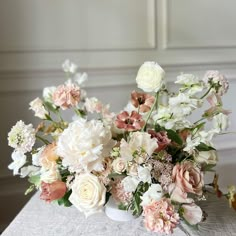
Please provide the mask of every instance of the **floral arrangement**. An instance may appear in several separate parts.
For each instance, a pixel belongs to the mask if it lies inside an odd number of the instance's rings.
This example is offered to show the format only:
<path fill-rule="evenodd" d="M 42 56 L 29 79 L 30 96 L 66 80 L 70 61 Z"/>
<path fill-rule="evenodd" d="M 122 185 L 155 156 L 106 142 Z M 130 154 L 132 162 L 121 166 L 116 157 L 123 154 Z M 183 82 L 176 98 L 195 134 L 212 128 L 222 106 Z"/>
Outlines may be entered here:
<path fill-rule="evenodd" d="M 13 162 L 9 166 L 14 175 L 19 175 L 23 178 L 27 177 L 31 184 L 26 194 L 37 188 L 41 193 L 40 198 L 48 202 L 56 202 L 60 205 L 69 206 L 73 205 L 87 216 L 102 210 L 111 196 L 115 200 L 119 209 L 128 210 L 137 216 L 142 215 L 146 230 L 169 234 L 182 220 L 191 225 L 196 225 L 203 220 L 205 215 L 197 202 L 204 200 L 208 191 L 215 192 L 218 196 L 225 195 L 232 203 L 235 189 L 232 185 L 226 195 L 219 190 L 216 174 L 212 183 L 204 183 L 204 174 L 208 171 L 212 171 L 217 163 L 217 154 L 212 142 L 213 137 L 222 133 L 227 129 L 229 122 L 229 111 L 224 109 L 221 98 L 228 90 L 229 85 L 225 77 L 217 71 L 207 71 L 202 80 L 191 74 L 180 74 L 175 83 L 179 86 L 179 90 L 175 93 L 168 91 L 165 85 L 165 72 L 156 62 L 145 62 L 140 68 L 136 76 L 137 87 L 142 90 L 132 92 L 128 105 L 118 114 L 111 112 L 109 105 L 105 105 L 95 97 L 88 97 L 82 85 L 88 77 L 86 73 L 77 73 L 77 66 L 67 60 L 62 66 L 67 79 L 64 83 L 56 87 L 44 87 L 42 99 L 38 98 L 30 102 L 30 108 L 41 121 L 35 129 L 32 124 L 26 124 L 22 121 L 18 121 L 12 128 L 8 135 L 9 146 L 14 148 L 12 155 Z M 205 110 L 199 120 L 193 121 L 188 117 L 196 110 L 204 105 L 208 104 L 209 109 Z M 68 121 L 64 118 L 70 114 L 67 110 L 73 112 L 72 120 Z"/>

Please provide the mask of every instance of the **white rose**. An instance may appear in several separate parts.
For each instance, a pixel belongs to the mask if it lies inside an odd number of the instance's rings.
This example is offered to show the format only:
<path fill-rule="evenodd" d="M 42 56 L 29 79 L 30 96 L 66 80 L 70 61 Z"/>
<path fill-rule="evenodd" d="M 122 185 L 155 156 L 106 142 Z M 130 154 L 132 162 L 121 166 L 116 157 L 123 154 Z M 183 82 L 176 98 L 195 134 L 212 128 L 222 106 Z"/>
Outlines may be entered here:
<path fill-rule="evenodd" d="M 127 168 L 127 162 L 122 158 L 118 158 L 114 160 L 112 164 L 113 169 L 116 173 L 120 174 L 126 170 Z"/>
<path fill-rule="evenodd" d="M 136 189 L 139 183 L 140 182 L 138 178 L 133 176 L 129 176 L 125 177 L 122 181 L 122 183 L 124 187 L 125 192 L 134 192 Z"/>
<path fill-rule="evenodd" d="M 160 200 L 161 199 L 163 195 L 163 191 L 161 185 L 159 184 L 152 184 L 149 188 L 143 195 L 142 198 L 141 196 L 142 201 L 141 205 L 144 206 L 149 205 L 153 200 L 156 201 Z"/>
<path fill-rule="evenodd" d="M 218 159 L 215 151 L 213 150 L 209 151 L 200 151 L 196 157 L 194 157 L 195 161 L 199 163 L 201 163 L 212 164 L 212 165 L 216 164 L 216 163 Z"/>
<path fill-rule="evenodd" d="M 145 182 L 151 183 L 151 178 L 150 169 L 148 167 L 144 167 L 140 166 L 138 168 L 138 176 L 139 180 L 145 183 L 147 183 Z"/>
<path fill-rule="evenodd" d="M 87 217 L 102 210 L 102 208 L 105 203 L 106 188 L 104 186 L 99 180 L 96 176 L 89 173 L 84 173 L 86 174 L 81 174 L 76 176 L 71 188 L 72 189 L 72 193 L 69 198 L 70 202 L 80 211 L 84 213 L 86 217 Z"/>
<path fill-rule="evenodd" d="M 138 87 L 139 88 L 146 92 L 158 92 L 161 88 L 163 86 L 165 73 L 164 71 L 157 63 L 153 62 L 145 62 L 140 68 L 137 75 L 136 80 Z"/>
<path fill-rule="evenodd" d="M 213 117 L 213 127 L 219 132 L 223 131 L 227 129 L 229 125 L 229 117 L 226 115 L 222 113 L 221 113 L 217 114 L 217 115 Z"/>
<path fill-rule="evenodd" d="M 35 116 L 41 118 L 41 119 L 45 119 L 47 117 L 45 116 L 49 114 L 47 110 L 45 108 L 41 99 L 39 98 L 34 99 L 33 101 L 31 101 L 29 105 L 30 105 L 30 108 L 29 109 L 33 110 L 35 112 Z"/>

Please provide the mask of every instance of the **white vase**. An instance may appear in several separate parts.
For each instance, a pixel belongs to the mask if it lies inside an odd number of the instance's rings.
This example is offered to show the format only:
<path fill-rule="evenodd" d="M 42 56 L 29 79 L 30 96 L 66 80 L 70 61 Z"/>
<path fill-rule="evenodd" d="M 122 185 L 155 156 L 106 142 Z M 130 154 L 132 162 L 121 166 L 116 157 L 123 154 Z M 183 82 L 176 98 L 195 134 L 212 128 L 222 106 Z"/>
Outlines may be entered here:
<path fill-rule="evenodd" d="M 109 200 L 105 206 L 105 214 L 111 219 L 115 221 L 128 221 L 132 220 L 136 218 L 136 216 L 133 216 L 131 211 L 122 210 L 118 209 L 118 206 L 112 197 L 110 197 Z"/>

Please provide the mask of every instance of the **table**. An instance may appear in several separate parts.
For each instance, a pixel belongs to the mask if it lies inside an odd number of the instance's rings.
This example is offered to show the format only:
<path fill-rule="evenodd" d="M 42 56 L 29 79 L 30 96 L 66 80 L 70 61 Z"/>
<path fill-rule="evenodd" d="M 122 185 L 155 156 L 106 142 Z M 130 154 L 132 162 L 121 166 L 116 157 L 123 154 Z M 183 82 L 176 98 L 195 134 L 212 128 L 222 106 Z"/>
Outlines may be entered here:
<path fill-rule="evenodd" d="M 82 236 L 146 236 L 157 235 L 159 234 L 147 232 L 143 226 L 141 217 L 137 219 L 127 222 L 118 222 L 110 220 L 104 213 L 100 213 L 93 215 L 86 219 L 75 207 L 66 208 L 55 204 L 49 204 L 39 199 L 39 193 L 36 193 L 30 200 L 2 234 L 2 236 Z M 178 228 L 174 231 L 174 236 L 194 235 L 199 236 L 236 236 L 236 212 L 232 209 L 229 208 L 226 199 L 217 199 L 211 196 L 210 205 L 208 201 L 202 201 L 201 204 L 207 212 L 208 216 L 207 221 L 200 224 L 199 231 L 197 231 L 185 225 L 183 225 L 182 229 Z"/>

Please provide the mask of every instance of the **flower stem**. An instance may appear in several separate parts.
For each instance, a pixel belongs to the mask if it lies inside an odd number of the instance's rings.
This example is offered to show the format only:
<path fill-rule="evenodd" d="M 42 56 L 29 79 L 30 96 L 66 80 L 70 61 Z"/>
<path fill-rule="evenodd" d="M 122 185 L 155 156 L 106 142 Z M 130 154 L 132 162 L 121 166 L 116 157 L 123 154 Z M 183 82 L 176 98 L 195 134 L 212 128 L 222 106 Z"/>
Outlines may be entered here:
<path fill-rule="evenodd" d="M 202 97 L 199 98 L 202 99 L 207 96 L 213 87 L 214 86 L 210 86 L 210 87 Z"/>
<path fill-rule="evenodd" d="M 45 144 L 48 145 L 50 142 L 47 140 L 37 135 L 36 134 L 36 138 L 41 141 Z"/>
<path fill-rule="evenodd" d="M 157 109 L 158 100 L 159 94 L 159 92 L 157 92 L 155 98 L 154 104 L 152 106 L 147 118 L 145 122 L 145 124 L 142 129 L 142 131 L 146 131 L 146 128 L 148 121 L 149 120 L 154 109 L 155 107 Z"/>

